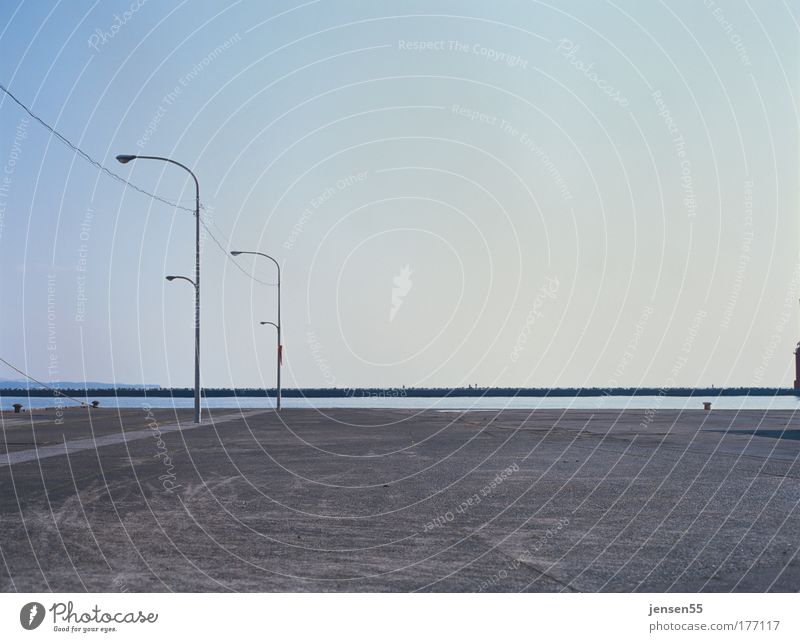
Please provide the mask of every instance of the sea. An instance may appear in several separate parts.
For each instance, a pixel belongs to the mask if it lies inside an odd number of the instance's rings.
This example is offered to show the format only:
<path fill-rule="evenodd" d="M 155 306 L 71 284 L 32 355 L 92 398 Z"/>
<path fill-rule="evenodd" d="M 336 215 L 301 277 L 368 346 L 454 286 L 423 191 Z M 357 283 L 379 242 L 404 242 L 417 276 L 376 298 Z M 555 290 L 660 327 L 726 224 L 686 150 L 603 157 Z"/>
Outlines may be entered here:
<path fill-rule="evenodd" d="M 800 410 L 800 397 L 790 395 L 770 396 L 696 396 L 636 395 L 632 396 L 520 397 L 405 397 L 401 396 L 313 398 L 284 397 L 282 401 L 283 408 L 318 409 L 348 408 L 432 410 L 447 411 L 493 411 L 505 409 L 531 410 L 540 409 L 654 409 L 701 410 L 704 402 L 712 402 L 712 409 L 735 410 Z M 116 408 L 192 408 L 194 399 L 188 397 L 173 398 L 162 397 L 97 397 L 101 407 Z M 236 397 L 211 397 L 202 399 L 202 408 L 272 408 L 276 404 L 273 398 L 240 396 Z M 0 400 L 3 411 L 9 411 L 16 402 L 27 409 L 54 408 L 60 406 L 79 406 L 76 401 L 54 397 L 20 397 L 2 396 Z"/>

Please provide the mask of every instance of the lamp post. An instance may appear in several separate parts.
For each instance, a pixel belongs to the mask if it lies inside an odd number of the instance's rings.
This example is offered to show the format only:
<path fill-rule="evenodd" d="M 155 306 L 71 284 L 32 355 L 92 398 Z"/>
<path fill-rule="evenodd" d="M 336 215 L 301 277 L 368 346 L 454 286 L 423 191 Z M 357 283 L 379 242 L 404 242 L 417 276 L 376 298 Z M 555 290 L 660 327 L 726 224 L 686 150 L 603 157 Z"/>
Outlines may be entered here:
<path fill-rule="evenodd" d="M 280 327 L 276 323 L 268 321 L 261 321 L 259 325 L 271 325 L 277 330 L 277 348 L 278 352 L 277 375 L 277 386 L 276 407 L 277 411 L 281 409 L 280 375 L 281 361 Z"/>
<path fill-rule="evenodd" d="M 195 370 L 194 393 L 194 422 L 199 424 L 201 419 L 200 400 L 201 391 L 200 386 L 200 217 L 199 182 L 192 170 L 180 163 L 165 157 L 130 155 L 117 155 L 117 159 L 120 163 L 124 164 L 137 159 L 157 160 L 173 164 L 186 170 L 192 177 L 195 183 L 196 191 L 196 204 L 195 208 L 196 226 L 195 271 L 195 277 L 193 281 L 185 277 L 167 277 L 168 281 L 177 278 L 186 280 L 193 284 L 195 291 Z"/>
<path fill-rule="evenodd" d="M 200 387 L 196 385 L 199 382 L 198 365 L 196 361 L 196 378 L 195 401 L 195 423 L 200 423 L 200 412 L 199 397 L 197 392 Z M 186 281 L 192 285 L 197 293 L 197 284 L 191 279 L 184 276 L 170 275 L 165 277 L 167 281 L 182 280 Z"/>
<path fill-rule="evenodd" d="M 255 251 L 231 251 L 231 256 L 238 256 L 244 254 L 261 256 L 270 260 L 276 265 L 278 278 L 277 279 L 277 324 L 270 322 L 262 322 L 262 324 L 270 324 L 275 326 L 277 331 L 277 364 L 276 387 L 276 410 L 281 410 L 281 371 L 282 349 L 281 336 L 282 338 L 281 321 L 281 271 L 280 264 L 272 257 L 264 253 Z"/>

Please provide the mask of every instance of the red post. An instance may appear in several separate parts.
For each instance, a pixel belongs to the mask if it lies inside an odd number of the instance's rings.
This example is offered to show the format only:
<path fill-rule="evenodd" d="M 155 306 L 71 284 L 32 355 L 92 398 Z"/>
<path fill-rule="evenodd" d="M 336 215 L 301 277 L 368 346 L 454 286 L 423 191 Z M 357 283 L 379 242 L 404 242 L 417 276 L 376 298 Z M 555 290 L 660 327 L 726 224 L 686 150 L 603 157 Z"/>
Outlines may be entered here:
<path fill-rule="evenodd" d="M 799 342 L 795 352 L 795 372 L 794 389 L 800 389 L 800 344 Z"/>

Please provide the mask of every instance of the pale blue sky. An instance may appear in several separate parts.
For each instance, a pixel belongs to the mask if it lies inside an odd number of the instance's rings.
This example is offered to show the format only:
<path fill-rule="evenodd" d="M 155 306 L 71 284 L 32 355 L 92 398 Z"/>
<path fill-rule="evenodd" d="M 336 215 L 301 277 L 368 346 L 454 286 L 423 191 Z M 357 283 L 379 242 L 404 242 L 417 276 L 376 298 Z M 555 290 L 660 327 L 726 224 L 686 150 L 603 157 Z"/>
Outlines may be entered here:
<path fill-rule="evenodd" d="M 0 5 L 0 83 L 94 157 L 148 191 L 192 205 L 192 185 L 179 169 L 146 160 L 122 166 L 113 161 L 117 153 L 165 154 L 196 169 L 214 232 L 227 247 L 268 251 L 284 266 L 285 385 L 482 385 L 533 386 L 792 385 L 792 350 L 798 338 L 798 20 L 798 3 L 721 1 L 534 2 L 354 1 L 212 3 L 214 2 L 5 2 Z M 188 284 L 164 282 L 165 273 L 192 273 L 193 217 L 132 191 L 84 162 L 9 101 L 1 99 L 0 284 L 0 355 L 42 378 L 192 384 L 192 294 Z M 203 252 L 203 376 L 205 385 L 273 386 L 274 331 L 255 324 L 275 317 L 275 291 L 246 277 L 209 240 Z M 239 264 L 262 281 L 274 281 L 274 265 L 241 257 Z"/>

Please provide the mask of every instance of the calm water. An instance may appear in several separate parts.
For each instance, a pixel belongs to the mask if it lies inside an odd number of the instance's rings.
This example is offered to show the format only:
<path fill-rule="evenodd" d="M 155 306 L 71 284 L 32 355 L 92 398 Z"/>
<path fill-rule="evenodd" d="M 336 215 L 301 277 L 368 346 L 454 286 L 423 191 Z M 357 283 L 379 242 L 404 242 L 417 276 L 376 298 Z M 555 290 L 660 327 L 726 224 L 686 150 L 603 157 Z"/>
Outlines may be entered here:
<path fill-rule="evenodd" d="M 604 396 L 600 397 L 488 397 L 484 398 L 462 397 L 429 398 L 415 397 L 283 398 L 284 408 L 381 408 L 455 410 L 541 409 L 702 409 L 702 402 L 711 400 L 714 409 L 774 409 L 791 410 L 800 409 L 800 398 L 793 396 L 672 397 L 668 396 Z M 193 398 L 143 397 L 99 397 L 101 407 L 140 408 L 146 404 L 152 407 L 171 408 L 192 408 Z M 267 408 L 275 406 L 272 399 L 261 397 L 220 397 L 203 400 L 203 407 L 214 408 Z M 20 403 L 26 408 L 38 408 L 55 407 L 60 403 L 65 406 L 76 406 L 76 402 L 50 397 L 2 397 L 2 410 L 10 410 L 13 403 Z"/>

